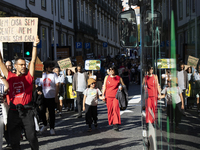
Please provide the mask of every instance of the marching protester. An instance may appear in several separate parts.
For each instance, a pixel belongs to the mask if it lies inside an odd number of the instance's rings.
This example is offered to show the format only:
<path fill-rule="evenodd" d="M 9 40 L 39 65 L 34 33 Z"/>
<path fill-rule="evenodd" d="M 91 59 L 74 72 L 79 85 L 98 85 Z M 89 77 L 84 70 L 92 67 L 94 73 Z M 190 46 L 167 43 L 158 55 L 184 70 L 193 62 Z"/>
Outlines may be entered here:
<path fill-rule="evenodd" d="M 12 62 L 10 61 L 6 61 L 5 66 L 6 64 L 6 68 L 10 71 L 14 70 L 13 69 Z"/>
<path fill-rule="evenodd" d="M 177 130 L 179 129 L 178 126 L 181 121 L 182 111 L 184 108 L 184 103 L 182 94 L 182 90 L 177 84 L 177 78 L 175 79 L 176 81 L 170 79 L 170 77 L 167 81 L 167 85 L 169 85 L 163 89 L 161 93 L 162 94 L 164 95 L 158 97 L 161 98 L 165 98 L 166 96 L 167 102 L 167 115 L 169 118 L 171 128 L 172 126 L 173 128 L 173 120 L 175 120 L 175 129 Z M 174 110 L 173 104 L 177 104 L 176 105 Z M 175 82 L 175 83 L 173 86 L 172 82 Z"/>
<path fill-rule="evenodd" d="M 37 54 L 37 45 L 39 42 L 38 36 L 33 44 L 32 54 L 32 58 L 30 64 L 30 69 L 26 75 L 26 63 L 24 58 L 17 58 L 15 59 L 15 63 L 14 65 L 16 69 L 16 73 L 12 73 L 12 72 L 8 70 L 3 62 L 2 56 L 0 54 L 0 67 L 9 84 L 9 91 L 7 97 L 7 101 L 10 106 L 10 108 L 8 114 L 8 128 L 10 136 L 9 135 L 11 144 L 13 150 L 20 150 L 20 145 L 21 133 L 22 127 L 25 131 L 25 132 L 28 142 L 29 140 L 30 145 L 33 150 L 37 150 L 39 149 L 38 140 L 36 135 L 35 126 L 32 109 L 32 105 L 30 104 L 32 99 L 33 83 L 33 79 L 34 75 L 36 58 Z"/>
<path fill-rule="evenodd" d="M 5 107 L 7 106 L 7 104 L 4 100 L 4 96 L 6 95 L 9 88 L 9 85 L 5 78 L 3 78 L 0 74 L 0 149 L 2 148 L 3 140 L 3 132 L 4 134 L 4 136 L 6 140 L 7 144 L 6 148 L 11 148 L 10 146 L 10 142 L 8 138 L 9 138 L 8 133 L 6 133 L 7 131 L 6 127 L 7 125 L 7 111 Z M 6 125 L 5 123 L 6 121 Z M 4 132 L 3 131 L 4 128 Z"/>
<path fill-rule="evenodd" d="M 83 97 L 83 93 L 87 86 L 87 82 L 88 76 L 87 72 L 82 72 L 82 66 L 78 65 L 77 68 L 77 73 L 74 74 L 72 85 L 72 90 L 75 91 L 76 91 L 77 95 L 77 100 L 78 110 L 78 114 L 77 118 L 82 118 L 82 111 Z"/>
<path fill-rule="evenodd" d="M 101 92 L 97 87 L 97 89 L 95 88 L 96 80 L 92 78 L 89 78 L 88 81 L 88 88 L 83 92 L 84 96 L 83 101 L 83 111 L 85 111 L 85 115 L 86 125 L 87 123 L 89 127 L 88 131 L 91 131 L 92 129 L 91 125 L 94 121 L 94 126 L 96 127 L 98 126 L 97 121 L 98 120 L 97 115 L 97 110 L 98 98 L 101 97 L 102 93 Z"/>
<path fill-rule="evenodd" d="M 65 92 L 65 86 L 64 88 L 65 84 L 64 71 L 62 75 L 60 73 L 60 68 L 57 66 L 56 66 L 53 71 L 58 76 L 59 82 L 59 92 L 57 93 L 59 93 L 58 97 L 59 101 L 57 105 L 57 107 L 59 111 L 59 115 L 61 118 L 62 113 L 63 103 Z"/>
<path fill-rule="evenodd" d="M 118 88 L 120 88 L 121 91 L 122 89 L 123 88 L 121 87 L 125 85 L 122 79 L 118 74 L 117 68 L 115 66 L 111 66 L 109 70 L 110 70 L 110 75 L 109 75 L 106 77 L 105 77 L 103 86 L 102 97 L 105 101 L 107 105 L 108 113 L 108 121 L 109 125 L 113 125 L 113 127 L 115 131 L 119 131 L 119 129 L 118 125 L 120 125 L 121 124 L 120 113 L 119 103 L 117 99 L 115 97 L 117 93 Z"/>
<path fill-rule="evenodd" d="M 48 108 L 50 121 L 50 133 L 51 135 L 55 135 L 54 126 L 55 128 L 55 107 L 57 102 L 58 104 L 58 97 L 59 85 L 59 81 L 58 77 L 54 72 L 53 74 L 53 70 L 54 64 L 50 61 L 46 61 L 44 64 L 44 68 L 45 72 L 43 74 L 41 80 L 40 78 L 40 83 L 42 87 L 42 89 L 44 96 L 43 104 L 41 112 L 42 119 L 43 123 L 43 127 L 40 130 L 41 133 L 48 129 L 47 122 L 47 121 L 45 113 L 46 113 L 46 108 Z"/>

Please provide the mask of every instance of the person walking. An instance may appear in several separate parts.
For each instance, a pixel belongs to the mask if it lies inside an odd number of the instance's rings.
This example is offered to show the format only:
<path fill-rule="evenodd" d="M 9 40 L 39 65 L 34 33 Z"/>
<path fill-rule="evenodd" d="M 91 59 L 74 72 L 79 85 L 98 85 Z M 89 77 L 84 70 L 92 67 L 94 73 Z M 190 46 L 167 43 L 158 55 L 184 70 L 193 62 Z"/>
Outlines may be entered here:
<path fill-rule="evenodd" d="M 144 78 L 143 80 L 143 84 L 146 88 L 148 92 L 148 97 L 145 104 L 146 105 L 145 109 L 146 107 L 146 123 L 154 123 L 154 122 L 156 118 L 156 109 L 157 105 L 158 95 L 158 93 L 160 97 L 160 89 L 157 75 L 153 74 L 153 68 L 150 64 L 148 67 L 147 74 Z"/>
<path fill-rule="evenodd" d="M 118 75 L 117 68 L 115 66 L 111 66 L 109 70 L 110 70 L 110 75 L 109 75 L 106 77 L 105 77 L 103 86 L 102 97 L 105 101 L 107 103 L 108 115 L 108 121 L 109 125 L 113 125 L 113 127 L 115 131 L 119 131 L 119 129 L 118 125 L 120 125 L 121 124 L 120 113 L 119 103 L 117 99 L 115 98 L 118 88 L 118 86 L 122 91 L 122 86 L 125 86 L 125 85 L 121 77 L 119 76 Z M 123 85 L 119 87 L 119 86 L 120 84 Z"/>
<path fill-rule="evenodd" d="M 87 123 L 89 127 L 88 131 L 91 131 L 92 129 L 91 125 L 92 125 L 93 121 L 94 122 L 94 126 L 96 127 L 98 126 L 97 121 L 98 120 L 97 115 L 97 110 L 98 98 L 101 97 L 102 93 L 101 92 L 98 88 L 95 88 L 96 80 L 92 79 L 94 78 L 89 78 L 88 81 L 88 88 L 83 92 L 84 96 L 83 101 L 83 111 L 85 111 L 85 115 L 86 125 Z"/>
<path fill-rule="evenodd" d="M 32 57 L 30 64 L 30 68 L 27 74 L 26 73 L 26 63 L 24 58 L 17 58 L 15 59 L 15 63 L 14 65 L 16 69 L 16 73 L 12 73 L 12 72 L 8 70 L 3 62 L 2 55 L 0 55 L 0 67 L 9 84 L 9 91 L 7 97 L 7 101 L 10 106 L 8 113 L 8 128 L 11 145 L 13 150 L 20 150 L 20 146 L 21 132 L 22 128 L 24 129 L 27 139 L 29 142 L 32 150 L 37 150 L 39 149 L 38 140 L 36 135 L 35 126 L 31 102 L 32 100 L 33 82 L 35 69 L 35 65 L 37 54 L 37 45 L 40 41 L 37 36 L 34 43 L 33 42 Z"/>
<path fill-rule="evenodd" d="M 60 68 L 57 66 L 56 66 L 53 71 L 58 76 L 59 84 L 59 92 L 57 93 L 59 93 L 58 97 L 59 101 L 58 102 L 57 107 L 59 111 L 59 116 L 61 117 L 62 116 L 62 112 L 63 104 L 64 97 L 65 91 L 64 93 L 65 90 L 64 85 L 65 87 L 65 83 L 64 70 L 61 76 L 60 72 Z"/>
<path fill-rule="evenodd" d="M 187 106 L 187 101 L 185 91 L 188 90 L 189 87 L 188 76 L 187 72 L 184 70 L 184 65 L 182 62 L 179 66 L 179 71 L 177 71 L 178 85 L 182 90 L 182 94 L 184 102 L 184 107 L 186 110 Z"/>
<path fill-rule="evenodd" d="M 82 112 L 83 96 L 83 91 L 85 90 L 87 86 L 87 82 L 88 76 L 87 72 L 83 72 L 82 70 L 82 66 L 78 65 L 80 66 L 77 66 L 77 73 L 74 74 L 72 85 L 72 91 L 76 91 L 77 95 L 77 100 L 78 110 L 78 114 L 77 118 L 82 118 Z"/>
<path fill-rule="evenodd" d="M 50 133 L 51 135 L 55 135 L 54 126 L 55 128 L 55 106 L 57 106 L 58 100 L 59 82 L 58 76 L 53 72 L 53 63 L 50 61 L 48 61 L 44 63 L 44 67 L 45 71 L 43 74 L 41 79 L 40 80 L 40 85 L 42 86 L 42 90 L 44 95 L 43 104 L 41 112 L 42 122 L 43 120 L 43 125 L 41 129 L 40 130 L 41 133 L 48 129 L 47 125 L 46 112 L 46 108 L 48 108 L 50 121 Z"/>

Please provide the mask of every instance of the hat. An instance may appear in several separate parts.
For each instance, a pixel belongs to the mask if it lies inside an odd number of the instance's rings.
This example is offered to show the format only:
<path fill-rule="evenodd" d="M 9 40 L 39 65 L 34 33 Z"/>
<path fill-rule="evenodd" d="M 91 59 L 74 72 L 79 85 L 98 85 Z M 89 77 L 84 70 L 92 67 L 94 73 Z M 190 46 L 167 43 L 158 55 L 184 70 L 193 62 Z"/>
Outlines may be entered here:
<path fill-rule="evenodd" d="M 95 82 L 96 84 L 96 80 L 92 78 L 89 78 L 88 81 L 88 85 L 90 85 Z"/>

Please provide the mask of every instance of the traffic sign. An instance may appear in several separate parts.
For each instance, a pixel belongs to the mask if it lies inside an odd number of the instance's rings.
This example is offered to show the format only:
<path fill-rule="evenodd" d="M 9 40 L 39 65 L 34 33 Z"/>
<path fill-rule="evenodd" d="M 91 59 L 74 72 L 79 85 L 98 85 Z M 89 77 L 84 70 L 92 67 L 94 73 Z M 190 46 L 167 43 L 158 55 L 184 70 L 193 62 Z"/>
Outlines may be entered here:
<path fill-rule="evenodd" d="M 77 49 L 82 48 L 82 42 L 76 42 L 76 47 Z"/>
<path fill-rule="evenodd" d="M 90 43 L 85 43 L 85 47 L 86 49 L 90 49 L 91 47 Z"/>
<path fill-rule="evenodd" d="M 107 47 L 107 42 L 104 42 L 103 45 L 104 48 Z"/>

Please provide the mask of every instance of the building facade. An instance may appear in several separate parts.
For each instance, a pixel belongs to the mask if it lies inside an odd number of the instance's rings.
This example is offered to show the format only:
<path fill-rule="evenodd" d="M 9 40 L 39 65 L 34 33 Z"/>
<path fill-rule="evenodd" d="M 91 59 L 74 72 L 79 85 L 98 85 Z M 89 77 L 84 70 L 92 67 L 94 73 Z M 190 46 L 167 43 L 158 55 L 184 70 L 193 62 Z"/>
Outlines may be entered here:
<path fill-rule="evenodd" d="M 76 56 L 80 56 L 81 55 L 86 59 L 88 54 L 92 54 L 97 57 L 99 56 L 116 55 L 120 50 L 119 40 L 118 37 L 118 33 L 117 16 L 119 12 L 121 12 L 122 8 L 122 4 L 120 0 L 74 0 L 74 14 L 75 44 L 75 50 Z"/>
<path fill-rule="evenodd" d="M 38 34 L 41 41 L 41 45 L 38 49 L 38 55 L 41 60 L 44 61 L 49 57 L 52 59 L 54 58 L 53 46 L 54 40 L 54 30 L 53 23 L 55 19 L 56 25 L 56 29 L 55 38 L 57 46 L 71 46 L 71 56 L 75 55 L 74 54 L 74 27 L 73 6 L 73 0 L 13 0 L 4 0 L 0 2 L 0 16 L 3 17 L 19 16 L 22 17 L 38 17 Z M 30 43 L 3 43 L 4 53 L 4 60 L 10 60 L 17 56 L 23 57 L 23 53 L 24 49 L 29 48 Z M 55 10 L 55 17 L 54 14 L 54 8 Z"/>

